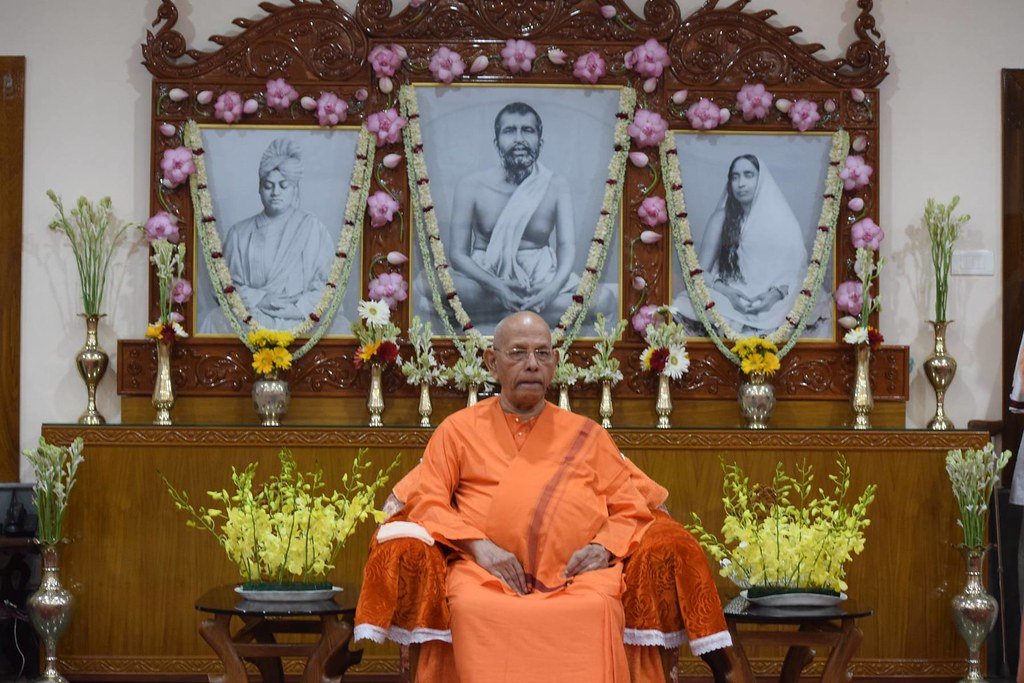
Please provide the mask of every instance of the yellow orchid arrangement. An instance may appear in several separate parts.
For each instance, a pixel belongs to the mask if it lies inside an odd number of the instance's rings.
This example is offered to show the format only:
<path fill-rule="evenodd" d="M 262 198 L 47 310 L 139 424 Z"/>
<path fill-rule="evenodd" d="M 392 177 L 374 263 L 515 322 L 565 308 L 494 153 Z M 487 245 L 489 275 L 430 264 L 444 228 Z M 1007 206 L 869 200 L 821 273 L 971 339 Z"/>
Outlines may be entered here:
<path fill-rule="evenodd" d="M 843 456 L 836 461 L 840 473 L 828 476 L 834 487 L 830 495 L 817 487 L 818 498 L 813 497 L 813 468 L 805 463 L 799 465 L 797 477 L 787 474 L 782 464 L 778 463 L 770 485 L 752 484 L 739 465 L 722 463 L 724 473 L 723 500 L 726 515 L 722 527 L 722 540 L 706 530 L 698 515 L 692 513 L 693 523 L 689 526 L 707 552 L 720 563 L 721 575 L 748 589 L 748 598 L 790 592 L 814 592 L 836 595 L 847 589 L 844 565 L 864 549 L 864 530 L 870 523 L 865 511 L 874 499 L 877 485 L 869 484 L 855 502 L 849 502 L 851 472 Z"/>
<path fill-rule="evenodd" d="M 292 355 L 288 348 L 296 339 L 290 332 L 264 329 L 258 329 L 249 333 L 247 337 L 248 345 L 253 351 L 252 367 L 260 377 L 275 379 L 278 371 L 290 369 L 292 362 Z"/>
<path fill-rule="evenodd" d="M 779 349 L 772 341 L 759 337 L 747 337 L 738 340 L 732 348 L 732 352 L 738 356 L 741 362 L 740 366 L 743 373 L 747 375 L 758 374 L 773 375 L 781 366 L 778 354 Z"/>
<path fill-rule="evenodd" d="M 254 483 L 258 463 L 252 463 L 240 472 L 232 467 L 233 494 L 225 490 L 207 492 L 218 508 L 194 507 L 186 491 L 179 491 L 160 473 L 176 507 L 189 515 L 187 526 L 210 532 L 238 568 L 247 588 L 265 589 L 272 588 L 296 589 L 331 587 L 326 575 L 334 568 L 335 557 L 359 524 L 371 517 L 379 523 L 385 514 L 375 507 L 374 499 L 399 461 L 400 455 L 384 470 L 378 471 L 372 480 L 367 476 L 371 463 L 364 461 L 366 450 L 362 448 L 354 460 L 351 472 L 342 476 L 342 490 L 327 493 L 321 467 L 307 473 L 299 470 L 291 453 L 286 449 L 280 452 L 280 473 L 259 486 Z"/>

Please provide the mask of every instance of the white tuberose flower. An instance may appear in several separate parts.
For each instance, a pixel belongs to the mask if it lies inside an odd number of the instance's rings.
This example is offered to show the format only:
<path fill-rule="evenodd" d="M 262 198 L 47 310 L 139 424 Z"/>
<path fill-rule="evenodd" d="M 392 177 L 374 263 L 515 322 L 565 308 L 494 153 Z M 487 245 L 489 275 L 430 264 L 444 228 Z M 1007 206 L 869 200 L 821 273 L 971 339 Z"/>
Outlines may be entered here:
<path fill-rule="evenodd" d="M 373 300 L 364 300 L 359 302 L 358 307 L 359 316 L 369 325 L 380 326 L 387 325 L 390 321 L 390 308 L 384 302 Z"/>

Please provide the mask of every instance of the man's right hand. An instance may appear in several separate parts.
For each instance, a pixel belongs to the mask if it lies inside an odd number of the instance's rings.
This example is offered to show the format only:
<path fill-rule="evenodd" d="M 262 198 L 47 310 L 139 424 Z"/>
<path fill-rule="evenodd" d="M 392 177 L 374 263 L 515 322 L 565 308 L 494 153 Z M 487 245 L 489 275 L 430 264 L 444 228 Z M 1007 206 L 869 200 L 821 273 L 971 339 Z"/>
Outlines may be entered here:
<path fill-rule="evenodd" d="M 525 595 L 527 591 L 525 575 L 520 563 L 514 554 L 498 546 L 488 539 L 481 539 L 464 542 L 459 545 L 472 555 L 477 564 L 490 573 L 500 579 L 514 591 L 521 595 Z"/>

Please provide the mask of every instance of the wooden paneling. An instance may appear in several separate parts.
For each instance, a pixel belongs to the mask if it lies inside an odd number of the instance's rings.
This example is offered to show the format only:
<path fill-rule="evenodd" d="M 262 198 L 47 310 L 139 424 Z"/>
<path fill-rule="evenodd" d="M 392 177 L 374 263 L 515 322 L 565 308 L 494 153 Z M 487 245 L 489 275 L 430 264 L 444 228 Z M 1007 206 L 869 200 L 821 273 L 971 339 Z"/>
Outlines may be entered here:
<path fill-rule="evenodd" d="M 0 309 L 0 388 L 0 481 L 19 479 L 20 379 L 20 328 L 22 224 L 22 197 L 24 158 L 25 57 L 0 57 L 0 231 L 4 245 L 0 252 L 0 301 L 4 302 Z"/>
<path fill-rule="evenodd" d="M 176 680 L 189 673 L 216 672 L 215 658 L 197 634 L 193 600 L 212 585 L 236 580 L 235 571 L 211 537 L 186 527 L 161 485 L 158 471 L 202 501 L 205 491 L 230 485 L 230 469 L 257 459 L 264 476 L 275 469 L 278 446 L 289 445 L 303 468 L 319 461 L 334 479 L 360 446 L 367 446 L 374 462 L 382 465 L 401 450 L 403 472 L 415 463 L 431 431 L 412 428 L 280 428 L 276 429 L 130 426 L 87 428 L 47 425 L 42 432 L 51 441 L 66 442 L 79 433 L 86 437 L 86 457 L 65 523 L 75 542 L 65 551 L 63 577 L 76 593 L 79 607 L 60 649 L 64 670 L 74 675 L 119 673 Z M 612 433 L 623 450 L 670 491 L 669 508 L 677 520 L 697 511 L 711 529 L 721 525 L 721 473 L 718 456 L 741 463 L 752 477 L 766 481 L 778 460 L 791 465 L 804 459 L 815 466 L 819 482 L 825 482 L 838 451 L 844 453 L 852 466 L 855 492 L 872 482 L 879 485 L 864 552 L 849 565 L 848 583 L 859 604 L 873 607 L 876 615 L 863 621 L 865 637 L 853 669 L 859 676 L 949 678 L 962 674 L 963 648 L 949 617 L 949 600 L 963 585 L 962 561 L 957 552 L 956 511 L 942 462 L 947 448 L 983 445 L 988 435 L 975 432 L 944 432 L 821 430 L 618 430 Z M 348 590 L 358 590 L 371 528 L 363 527 L 340 557 L 334 580 Z M 394 647 L 369 647 L 360 671 L 385 674 L 398 668 Z M 778 652 L 752 652 L 756 671 L 778 669 Z M 684 655 L 681 666 L 685 674 L 702 675 L 701 663 Z M 730 597 L 739 590 L 723 581 L 719 584 L 723 596 Z"/>

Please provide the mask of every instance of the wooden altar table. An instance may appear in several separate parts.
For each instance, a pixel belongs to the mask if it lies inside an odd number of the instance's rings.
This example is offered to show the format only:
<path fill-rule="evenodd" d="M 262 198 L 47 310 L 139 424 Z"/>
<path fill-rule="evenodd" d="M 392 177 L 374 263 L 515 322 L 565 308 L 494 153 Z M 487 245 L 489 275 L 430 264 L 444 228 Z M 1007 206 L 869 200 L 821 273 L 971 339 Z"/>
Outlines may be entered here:
<path fill-rule="evenodd" d="M 160 472 L 199 504 L 207 503 L 205 491 L 230 487 L 231 468 L 259 461 L 258 479 L 277 471 L 279 447 L 290 447 L 300 467 L 321 463 L 329 484 L 337 481 L 359 449 L 366 446 L 370 460 L 380 467 L 402 452 L 399 475 L 415 465 L 431 431 L 414 427 L 335 427 L 173 426 L 129 425 L 113 426 L 45 425 L 42 433 L 50 442 L 67 443 L 80 434 L 85 438 L 85 458 L 64 524 L 73 541 L 63 555 L 62 577 L 75 593 L 79 606 L 59 649 L 61 670 L 74 679 L 201 680 L 223 669 L 197 633 L 194 599 L 211 585 L 238 581 L 237 573 L 211 535 L 188 528 L 159 480 Z M 718 429 L 612 429 L 613 437 L 628 456 L 670 491 L 668 506 L 674 517 L 687 523 L 691 512 L 699 513 L 708 529 L 720 529 L 722 475 L 719 457 L 741 464 L 752 478 L 767 482 L 778 460 L 791 467 L 806 458 L 823 486 L 840 451 L 853 469 L 852 491 L 858 492 L 871 482 L 879 484 L 864 552 L 847 566 L 851 598 L 877 610 L 863 625 L 863 641 L 851 667 L 856 677 L 907 677 L 953 680 L 964 673 L 963 647 L 949 616 L 949 600 L 963 585 L 962 561 L 957 551 L 957 511 L 943 465 L 948 448 L 981 447 L 989 437 L 983 432 L 934 432 L 895 430 L 795 429 L 755 431 Z M 353 594 L 358 591 L 372 529 L 366 524 L 351 538 L 330 579 Z M 398 648 L 368 645 L 361 663 L 349 671 L 397 681 Z M 784 651 L 750 660 L 756 675 L 779 674 Z M 705 676 L 707 669 L 684 648 L 679 666 L 683 676 Z M 300 675 L 304 660 L 287 659 L 284 674 Z M 736 594 L 737 588 L 723 579 L 718 583 L 725 602 Z M 821 675 L 821 663 L 814 662 L 805 673 Z"/>

